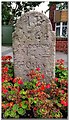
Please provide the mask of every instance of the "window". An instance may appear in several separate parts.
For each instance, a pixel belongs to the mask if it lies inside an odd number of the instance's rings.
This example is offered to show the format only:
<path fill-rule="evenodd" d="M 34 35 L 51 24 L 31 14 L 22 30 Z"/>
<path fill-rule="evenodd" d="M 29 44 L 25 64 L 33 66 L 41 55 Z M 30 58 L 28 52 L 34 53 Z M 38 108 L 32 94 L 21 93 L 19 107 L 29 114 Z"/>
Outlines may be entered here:
<path fill-rule="evenodd" d="M 56 23 L 56 36 L 59 37 L 67 37 L 67 22 L 60 22 Z"/>
<path fill-rule="evenodd" d="M 56 23 L 56 36 L 60 36 L 60 22 L 58 23 Z"/>
<path fill-rule="evenodd" d="M 68 37 L 67 36 L 67 22 L 63 22 L 62 25 L 62 36 Z"/>

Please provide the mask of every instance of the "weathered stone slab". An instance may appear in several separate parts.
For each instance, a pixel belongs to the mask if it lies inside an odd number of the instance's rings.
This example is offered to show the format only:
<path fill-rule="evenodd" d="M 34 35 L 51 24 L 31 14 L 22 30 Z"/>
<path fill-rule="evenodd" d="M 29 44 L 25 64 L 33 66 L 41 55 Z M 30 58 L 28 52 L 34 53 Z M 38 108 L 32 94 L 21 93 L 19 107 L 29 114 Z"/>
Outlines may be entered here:
<path fill-rule="evenodd" d="M 47 82 L 51 80 L 54 75 L 54 66 L 55 68 L 54 64 L 55 58 L 54 59 L 55 55 L 55 35 L 53 31 L 52 32 L 52 27 L 50 21 L 44 14 L 37 12 L 29 12 L 25 13 L 25 14 L 21 16 L 21 18 L 17 21 L 15 31 L 13 34 L 13 44 L 14 60 L 14 68 L 15 76 L 19 76 L 23 78 L 27 77 L 26 76 L 26 75 L 30 69 L 33 69 L 37 67 L 40 67 L 43 71 L 45 75 L 46 79 Z"/>

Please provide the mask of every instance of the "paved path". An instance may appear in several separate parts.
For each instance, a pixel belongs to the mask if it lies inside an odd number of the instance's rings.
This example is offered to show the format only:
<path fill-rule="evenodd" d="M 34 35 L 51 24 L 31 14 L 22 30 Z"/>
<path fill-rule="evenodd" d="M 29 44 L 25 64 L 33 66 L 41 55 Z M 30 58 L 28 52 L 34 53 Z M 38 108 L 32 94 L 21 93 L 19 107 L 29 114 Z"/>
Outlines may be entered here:
<path fill-rule="evenodd" d="M 65 63 L 65 66 L 69 66 L 67 65 L 68 63 L 68 55 L 62 52 L 56 52 L 56 57 L 55 55 L 56 60 L 60 59 L 64 59 Z M 8 55 L 12 56 L 12 59 L 13 57 L 12 47 L 6 47 L 2 46 L 1 51 L 2 49 L 2 57 L 4 55 Z M 13 62 L 13 58 L 12 60 Z"/>

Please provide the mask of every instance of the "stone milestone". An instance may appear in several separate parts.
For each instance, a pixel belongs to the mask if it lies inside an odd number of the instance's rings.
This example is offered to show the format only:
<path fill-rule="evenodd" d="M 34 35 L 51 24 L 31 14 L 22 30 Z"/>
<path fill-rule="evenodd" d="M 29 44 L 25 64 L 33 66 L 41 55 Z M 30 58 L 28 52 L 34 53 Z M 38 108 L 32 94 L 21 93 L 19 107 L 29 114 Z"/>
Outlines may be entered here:
<path fill-rule="evenodd" d="M 43 13 L 35 12 L 28 12 L 24 14 L 23 14 L 17 22 L 16 25 L 15 30 L 13 34 L 13 47 L 14 63 L 14 69 L 15 77 L 19 76 L 20 77 L 24 78 L 25 79 L 28 72 L 32 69 L 37 68 L 35 67 L 40 67 L 44 74 L 45 74 L 45 78 L 46 82 L 50 81 L 54 75 L 55 71 L 54 73 L 55 61 L 55 35 L 53 31 L 52 32 L 52 27 L 50 21 Z"/>

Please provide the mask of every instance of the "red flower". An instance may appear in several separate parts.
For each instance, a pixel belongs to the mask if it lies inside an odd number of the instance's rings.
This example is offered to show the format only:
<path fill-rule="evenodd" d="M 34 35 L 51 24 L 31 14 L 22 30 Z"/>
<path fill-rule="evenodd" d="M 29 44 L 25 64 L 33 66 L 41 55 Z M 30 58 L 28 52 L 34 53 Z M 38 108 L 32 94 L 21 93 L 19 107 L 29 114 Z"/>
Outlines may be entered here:
<path fill-rule="evenodd" d="M 29 98 L 30 98 L 30 95 L 26 96 Z"/>
<path fill-rule="evenodd" d="M 40 68 L 36 68 L 37 71 L 40 71 Z"/>
<path fill-rule="evenodd" d="M 2 107 L 5 109 L 8 107 L 4 104 L 2 104 Z"/>
<path fill-rule="evenodd" d="M 64 90 L 61 90 L 61 93 L 64 94 Z"/>
<path fill-rule="evenodd" d="M 4 65 L 8 62 L 2 62 L 2 65 Z"/>
<path fill-rule="evenodd" d="M 65 101 L 64 106 L 68 106 L 68 102 L 66 102 Z"/>
<path fill-rule="evenodd" d="M 38 108 L 34 107 L 34 111 L 38 110 L 36 109 Z"/>
<path fill-rule="evenodd" d="M 13 83 L 16 83 L 17 81 L 17 79 L 15 77 L 13 80 Z"/>
<path fill-rule="evenodd" d="M 17 87 L 18 92 L 20 92 L 20 87 Z"/>
<path fill-rule="evenodd" d="M 6 56 L 2 56 L 2 60 L 6 60 Z"/>
<path fill-rule="evenodd" d="M 59 64 L 63 65 L 64 64 L 64 60 L 62 59 L 58 60 L 57 59 L 57 64 Z"/>
<path fill-rule="evenodd" d="M 22 80 L 18 80 L 18 84 L 23 84 L 23 81 Z"/>
<path fill-rule="evenodd" d="M 8 58 L 9 60 L 13 58 L 11 56 L 7 56 L 7 60 Z"/>
<path fill-rule="evenodd" d="M 7 103 L 6 106 L 9 107 L 9 103 Z"/>
<path fill-rule="evenodd" d="M 61 104 L 65 105 L 63 106 L 68 106 L 68 102 L 63 100 L 61 100 Z"/>
<path fill-rule="evenodd" d="M 50 84 L 46 85 L 46 88 L 49 89 L 50 88 Z"/>
<path fill-rule="evenodd" d="M 57 83 L 58 79 L 58 78 L 54 78 L 54 79 Z"/>
<path fill-rule="evenodd" d="M 42 79 L 39 77 L 37 77 L 38 82 L 40 80 Z"/>
<path fill-rule="evenodd" d="M 36 96 L 34 99 L 35 100 L 37 100 Z"/>
<path fill-rule="evenodd" d="M 43 80 L 45 78 L 44 74 L 41 74 Z"/>
<path fill-rule="evenodd" d="M 10 102 L 9 105 L 11 107 L 15 104 L 12 102 Z"/>
<path fill-rule="evenodd" d="M 8 86 L 8 88 L 12 89 L 12 86 Z"/>
<path fill-rule="evenodd" d="M 2 60 L 9 60 L 13 58 L 10 56 L 2 56 Z"/>
<path fill-rule="evenodd" d="M 2 82 L 4 82 L 5 81 L 2 77 Z"/>
<path fill-rule="evenodd" d="M 9 91 L 7 89 L 3 88 L 3 93 L 5 94 Z"/>
<path fill-rule="evenodd" d="M 66 87 L 68 87 L 68 83 L 66 83 Z"/>
<path fill-rule="evenodd" d="M 62 59 L 60 59 L 60 64 L 64 64 L 64 60 Z"/>
<path fill-rule="evenodd" d="M 35 90 L 30 90 L 30 94 L 36 93 L 35 92 Z"/>
<path fill-rule="evenodd" d="M 39 82 L 37 83 L 36 84 L 37 87 L 41 85 L 41 82 Z"/>
<path fill-rule="evenodd" d="M 40 92 L 40 90 L 43 90 L 39 88 L 39 89 L 36 90 L 36 92 Z"/>
<path fill-rule="evenodd" d="M 10 80 L 13 80 L 12 76 L 11 78 L 10 76 Z"/>
<path fill-rule="evenodd" d="M 8 67 L 4 67 L 3 70 L 3 72 L 8 72 Z"/>
<path fill-rule="evenodd" d="M 45 90 L 45 89 L 44 85 L 41 85 L 40 90 Z"/>

